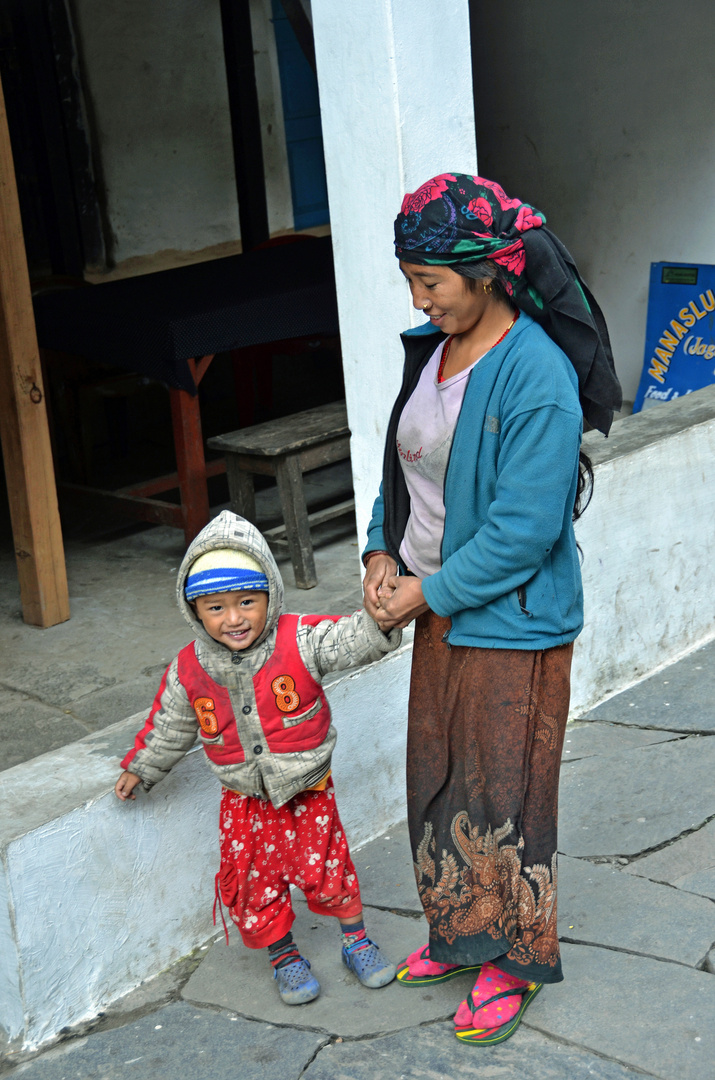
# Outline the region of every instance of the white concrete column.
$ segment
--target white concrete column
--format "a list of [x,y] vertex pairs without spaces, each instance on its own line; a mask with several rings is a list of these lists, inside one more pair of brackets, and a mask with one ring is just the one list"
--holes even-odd
[[431,176],[451,170],[477,173],[473,102],[468,0],[352,0],[350,4],[327,0],[312,0],[312,6],[348,413],[352,434],[352,463],[356,497],[359,543],[363,544],[373,502],[379,487],[384,440],[389,411],[400,384],[402,352],[398,333],[422,319],[413,310],[394,255],[393,224],[405,192],[412,191]]

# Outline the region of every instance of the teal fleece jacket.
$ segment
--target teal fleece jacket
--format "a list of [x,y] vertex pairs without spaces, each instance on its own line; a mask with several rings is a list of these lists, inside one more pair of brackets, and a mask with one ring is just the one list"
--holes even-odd
[[[453,645],[540,650],[573,641],[583,627],[583,602],[579,557],[571,520],[577,485],[582,422],[576,374],[566,355],[529,316],[522,312],[509,334],[472,369],[458,420],[445,479],[444,501],[446,511],[441,570],[423,580],[423,594],[432,611],[452,618],[447,640]],[[402,334],[406,355],[403,383],[389,423],[381,491],[374,505],[365,552],[387,549],[403,568],[398,552],[409,514],[409,499],[396,448],[396,429],[402,409],[415,388],[422,369],[444,335],[430,324]]]

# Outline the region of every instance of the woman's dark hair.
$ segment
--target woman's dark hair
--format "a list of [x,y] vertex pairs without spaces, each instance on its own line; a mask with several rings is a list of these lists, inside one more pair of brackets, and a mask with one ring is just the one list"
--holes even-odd
[[506,289],[506,280],[498,264],[489,258],[477,262],[452,265],[451,269],[467,279],[467,284],[471,292],[476,292],[479,283],[491,283],[493,297],[513,309],[515,306],[514,301]]
[[[494,299],[501,301],[511,308],[515,307],[513,299],[506,289],[506,280],[498,264],[490,259],[484,259],[477,262],[451,265],[451,269],[465,278],[470,291],[476,292],[479,283],[491,283],[492,287],[491,293]],[[593,494],[594,474],[591,460],[584,451],[579,451],[579,468],[575,503],[572,518],[574,522],[581,516],[589,504]]]
[[579,453],[579,468],[576,497],[572,519],[575,522],[583,513],[589,504],[593,495],[594,477],[593,465],[587,454],[582,449]]

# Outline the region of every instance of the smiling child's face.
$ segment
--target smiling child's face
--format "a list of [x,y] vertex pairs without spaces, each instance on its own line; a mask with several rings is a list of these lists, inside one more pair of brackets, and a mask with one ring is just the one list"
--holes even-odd
[[193,603],[196,614],[210,636],[233,651],[246,649],[255,642],[265,628],[268,603],[268,593],[263,591],[244,590],[210,594],[198,597]]

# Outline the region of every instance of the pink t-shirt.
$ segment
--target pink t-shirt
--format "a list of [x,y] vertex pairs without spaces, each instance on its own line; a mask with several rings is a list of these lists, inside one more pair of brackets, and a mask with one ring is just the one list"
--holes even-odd
[[417,577],[423,578],[437,572],[441,566],[441,548],[445,519],[444,484],[454,431],[461,408],[470,372],[478,361],[449,379],[438,384],[437,375],[446,338],[437,348],[423,370],[416,388],[403,409],[397,429],[397,448],[411,503],[411,510],[400,551],[404,563]]

